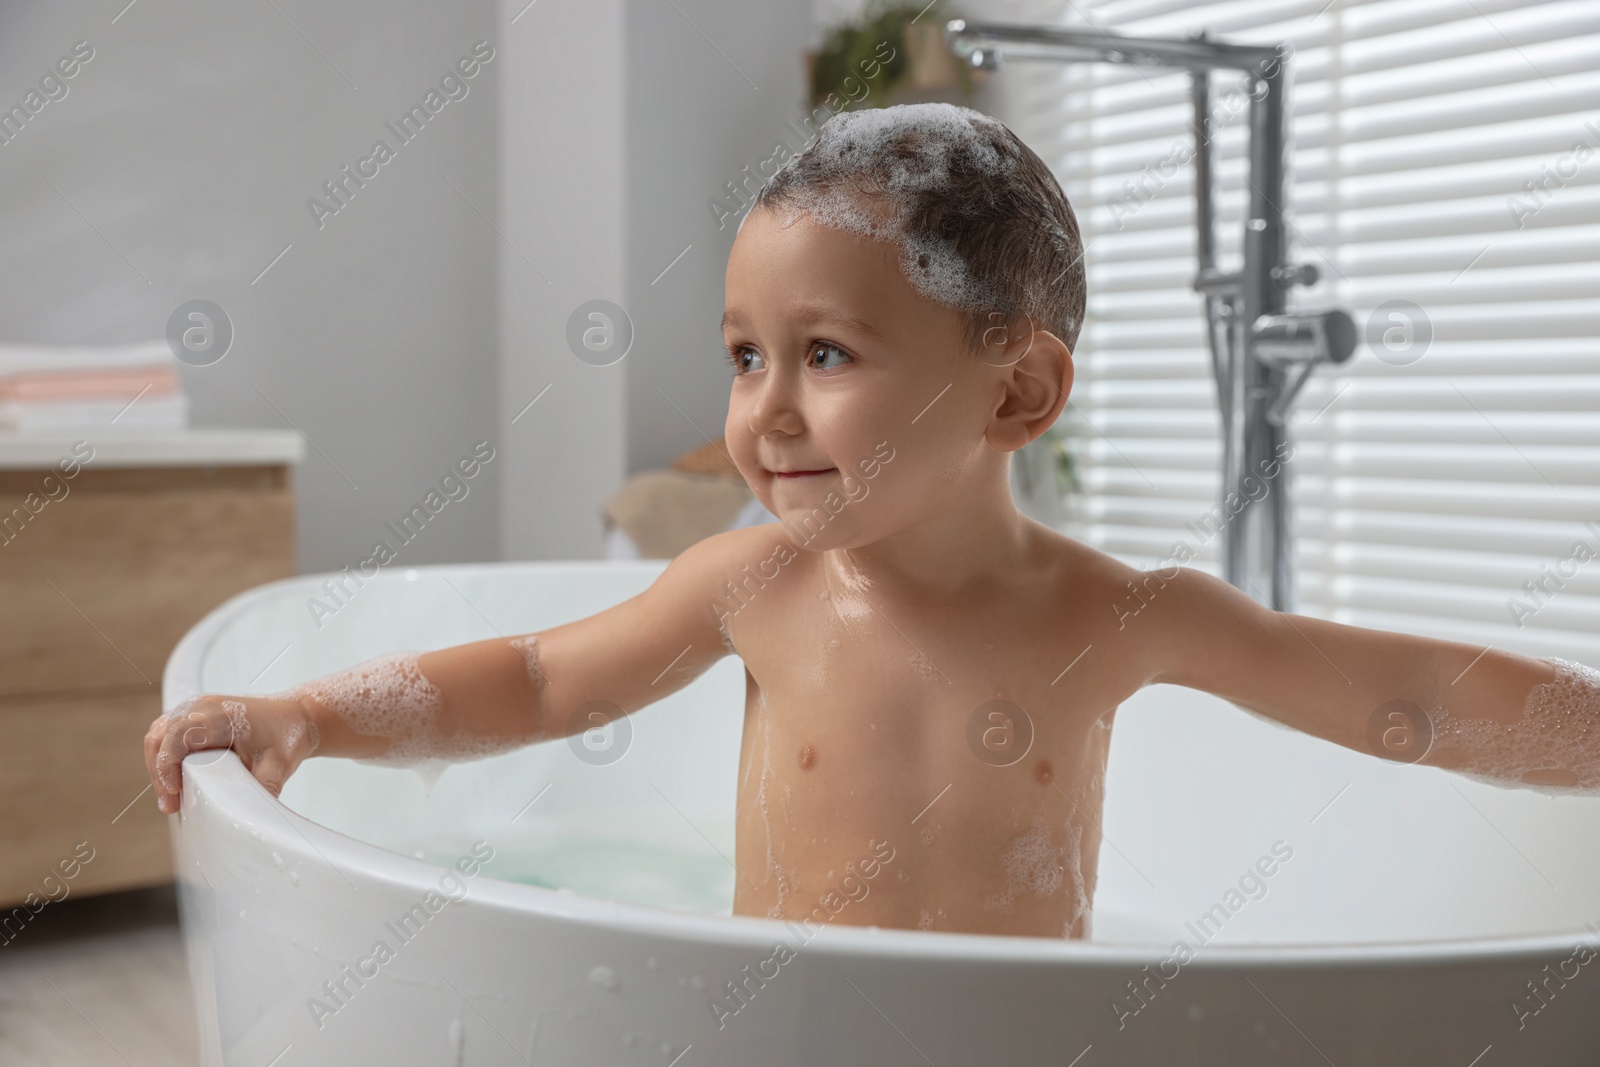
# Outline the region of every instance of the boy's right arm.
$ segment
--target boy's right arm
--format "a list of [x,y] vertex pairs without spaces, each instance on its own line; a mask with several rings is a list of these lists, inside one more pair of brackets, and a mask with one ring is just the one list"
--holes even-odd
[[489,639],[422,653],[392,653],[267,697],[202,696],[175,707],[153,722],[145,738],[145,756],[160,811],[176,812],[181,788],[180,763],[189,752],[233,747],[257,779],[275,795],[299,763],[312,754],[412,763],[428,757],[468,759],[582,731],[596,725],[595,710],[608,717],[632,712],[687,685],[731,650],[718,624],[723,585],[741,565],[770,554],[774,527],[754,527],[720,533],[681,552],[646,591],[598,614],[533,634]]

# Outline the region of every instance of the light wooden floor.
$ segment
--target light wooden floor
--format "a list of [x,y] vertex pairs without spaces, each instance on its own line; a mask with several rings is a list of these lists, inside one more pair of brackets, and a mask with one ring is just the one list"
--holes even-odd
[[190,1067],[198,1063],[197,1038],[189,981],[182,952],[174,891],[169,887],[49,903],[0,953],[0,1065],[15,1067]]

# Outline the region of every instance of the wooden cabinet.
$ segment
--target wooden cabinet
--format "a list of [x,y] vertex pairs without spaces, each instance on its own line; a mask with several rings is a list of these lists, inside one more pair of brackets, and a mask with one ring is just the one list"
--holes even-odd
[[[142,737],[151,720],[161,712],[161,671],[176,642],[200,618],[235,593],[295,573],[292,466],[302,455],[302,441],[294,432],[132,431],[0,438],[0,907],[10,909],[34,893],[37,900],[153,885],[173,878],[167,818],[156,810],[143,760]],[[92,457],[69,476],[59,460],[79,458],[92,449]]]

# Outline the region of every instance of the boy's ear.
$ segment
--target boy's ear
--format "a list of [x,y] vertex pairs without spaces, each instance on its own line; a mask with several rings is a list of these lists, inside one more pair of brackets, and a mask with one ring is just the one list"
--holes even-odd
[[1001,452],[1015,451],[1042,434],[1057,421],[1067,401],[1074,379],[1074,367],[1071,352],[1053,333],[1039,328],[1029,319],[1027,328],[1004,338],[1004,344],[987,343],[1003,339],[992,331],[985,336],[984,362],[996,367],[1001,387],[1001,396],[984,434],[990,447]]

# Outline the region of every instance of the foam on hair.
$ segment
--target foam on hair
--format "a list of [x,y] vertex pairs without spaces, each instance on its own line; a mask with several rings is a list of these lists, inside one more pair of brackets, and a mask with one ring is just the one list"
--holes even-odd
[[1073,209],[1048,165],[1003,123],[972,109],[946,103],[922,103],[844,112],[828,118],[809,147],[784,162],[759,190],[753,207],[767,207],[785,228],[806,215],[818,224],[899,245],[899,268],[919,295],[957,310],[964,319],[967,346],[979,351],[996,344],[991,331],[1041,328],[1055,333],[1069,348],[1075,347],[1085,311],[1084,245]]
[[[901,246],[901,268],[914,288],[928,299],[956,308],[975,309],[997,306],[1000,297],[971,274],[966,262],[950,241],[907,230],[907,217],[917,197],[949,188],[952,166],[963,165],[999,178],[1007,168],[1015,170],[1018,161],[1002,156],[975,126],[1001,127],[997,121],[971,109],[948,104],[928,103],[841,113],[825,123],[808,154],[827,184],[800,187],[790,194],[790,207],[782,225],[787,228],[804,212],[819,224],[871,238],[894,241]],[[867,176],[871,191],[886,210],[880,211],[863,202],[857,183]],[[774,180],[797,165],[798,156],[787,161]]]
[[1527,788],[1558,794],[1594,794],[1600,791],[1600,670],[1565,659],[1544,658],[1557,671],[1554,678],[1531,689],[1521,718],[1511,723],[1455,716],[1441,709],[1433,714],[1433,751],[1459,762],[1451,770],[1494,785]]

